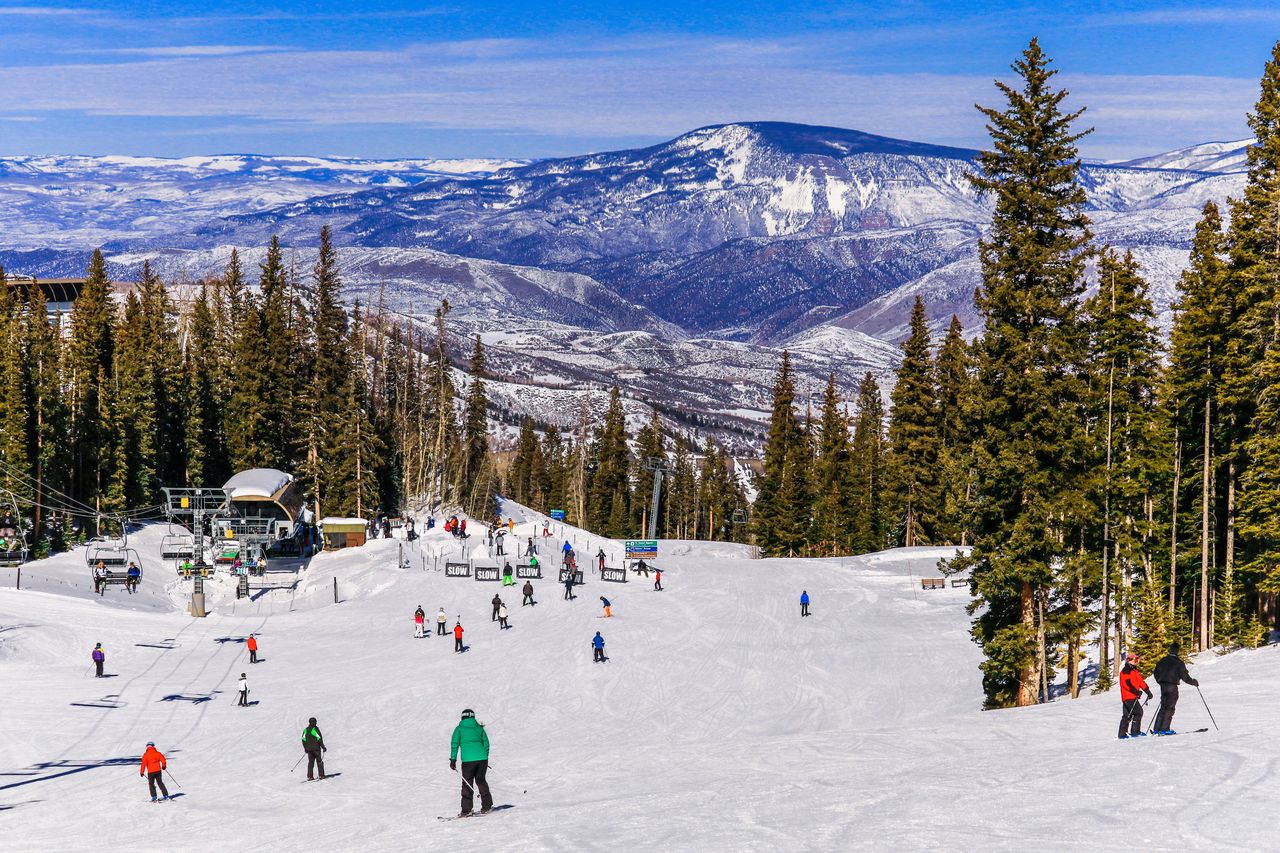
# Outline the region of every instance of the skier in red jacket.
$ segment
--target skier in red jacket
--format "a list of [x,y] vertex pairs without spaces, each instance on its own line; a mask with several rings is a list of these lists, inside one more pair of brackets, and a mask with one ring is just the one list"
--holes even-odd
[[464,630],[459,621],[456,622],[453,630],[455,638],[455,652],[461,652],[464,650],[463,639]]
[[148,742],[141,761],[140,776],[146,776],[152,802],[157,802],[156,789],[158,785],[164,800],[169,800],[169,795],[162,779],[162,771],[167,768],[167,762],[163,754],[156,749],[154,742]]
[[1152,693],[1138,668],[1139,656],[1135,653],[1128,653],[1127,661],[1120,674],[1120,682],[1123,714],[1118,735],[1120,739],[1143,736],[1141,723],[1144,709],[1139,695],[1144,692],[1148,701],[1152,698]]

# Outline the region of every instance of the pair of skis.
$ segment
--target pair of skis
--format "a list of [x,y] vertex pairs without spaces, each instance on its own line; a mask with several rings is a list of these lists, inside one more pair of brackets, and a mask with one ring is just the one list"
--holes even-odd
[[477,817],[482,817],[495,812],[514,808],[513,804],[494,805],[488,812],[475,812],[450,816],[438,816],[437,820],[444,821],[452,821],[462,819]]

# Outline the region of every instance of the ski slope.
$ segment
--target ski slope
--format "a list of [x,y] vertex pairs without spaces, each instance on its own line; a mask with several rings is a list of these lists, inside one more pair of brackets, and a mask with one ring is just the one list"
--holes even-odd
[[[1273,847],[1267,819],[1279,770],[1268,730],[1277,702],[1275,647],[1197,661],[1193,667],[1223,731],[1118,743],[1119,698],[1114,694],[1016,711],[982,712],[977,647],[968,639],[967,589],[921,591],[919,582],[949,550],[917,548],[832,560],[753,560],[743,545],[663,541],[663,593],[643,579],[606,585],[590,574],[572,603],[552,579],[535,582],[538,606],[521,608],[519,592],[433,570],[460,548],[437,528],[412,545],[384,540],[316,557],[294,586],[238,602],[211,583],[211,616],[187,617],[182,583],[151,559],[138,597],[114,588],[101,599],[71,585],[88,577],[82,558],[66,555],[25,567],[43,588],[0,588],[0,850],[31,851],[665,850],[694,851],[921,850],[1261,850]],[[465,707],[474,708],[492,740],[490,782],[496,802],[516,807],[471,821],[439,822],[458,811],[458,780],[447,765],[450,732]],[[176,802],[152,805],[136,767],[148,739],[169,757]],[[304,785],[299,735],[309,715],[319,718],[333,780]],[[462,619],[469,651],[456,655],[451,636],[414,639],[412,615],[416,605]],[[1194,691],[1183,694],[1175,727],[1186,730],[1210,724]],[[621,546],[569,528],[584,563],[603,544],[614,555]],[[499,632],[488,603],[496,591],[509,603],[512,630]],[[107,649],[106,680],[91,678],[89,652],[96,641]],[[254,706],[235,708],[235,680],[247,671]],[[592,664],[589,641],[603,631],[609,663]],[[521,542],[541,522],[512,506]],[[250,667],[243,640],[257,631],[263,663]],[[811,618],[798,617],[802,588],[813,598]],[[615,618],[601,619],[600,594],[612,599]],[[154,531],[136,535],[141,553]],[[472,555],[488,554],[474,536]]]

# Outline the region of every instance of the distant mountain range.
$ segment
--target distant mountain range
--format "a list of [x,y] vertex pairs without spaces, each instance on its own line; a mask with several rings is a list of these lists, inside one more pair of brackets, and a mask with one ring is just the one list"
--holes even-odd
[[[151,257],[172,277],[196,278],[217,272],[232,246],[261,247],[275,233],[289,246],[312,247],[322,224],[332,225],[352,297],[425,317],[441,296],[448,296],[465,330],[521,340],[512,358],[526,369],[547,369],[550,384],[601,382],[649,371],[681,385],[682,368],[737,342],[735,370],[746,382],[716,409],[752,422],[762,412],[755,363],[776,358],[778,347],[809,348],[804,365],[815,384],[826,369],[849,375],[868,368],[888,378],[911,302],[920,293],[939,329],[956,312],[971,330],[976,324],[971,298],[979,276],[974,248],[991,211],[965,181],[977,152],[881,137],[845,129],[755,121],[703,128],[648,148],[529,162],[433,160],[373,161],[336,158],[225,156],[171,160],[123,157],[0,157],[0,204],[8,210],[0,237],[0,263],[15,271],[46,276],[82,270],[89,248],[103,244],[122,278]],[[1120,163],[1086,163],[1082,174],[1097,239],[1134,252],[1151,283],[1157,307],[1166,312],[1202,205],[1241,192],[1247,141],[1207,144]],[[536,326],[583,356],[571,364],[548,349],[535,358],[521,322]],[[665,353],[659,365],[639,366],[634,339],[608,341],[623,332],[641,332]],[[689,407],[716,408],[716,396],[687,389]]]

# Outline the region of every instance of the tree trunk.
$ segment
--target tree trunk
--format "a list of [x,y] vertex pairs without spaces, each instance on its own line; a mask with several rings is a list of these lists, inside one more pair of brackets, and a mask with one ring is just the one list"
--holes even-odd
[[[1228,464],[1226,535],[1226,546],[1223,583],[1223,588],[1232,591],[1234,562],[1235,528],[1235,515],[1237,464],[1233,458]],[[1233,597],[1228,600],[1229,611],[1237,606]],[[1210,644],[1212,645],[1212,631],[1217,618],[1211,618],[1211,627]],[[1228,611],[1225,617],[1231,625],[1233,613]]]
[[1210,482],[1210,435],[1211,399],[1206,397],[1203,438],[1202,487],[1201,570],[1199,588],[1199,611],[1197,649],[1202,651],[1208,648],[1208,588],[1209,566],[1209,504]]
[[[1027,706],[1037,704],[1037,695],[1041,674],[1039,670],[1042,657],[1038,652],[1029,664],[1019,672],[1019,692],[1017,700],[1017,706]],[[1032,630],[1035,635],[1039,636],[1036,623],[1036,609],[1035,594],[1030,583],[1023,580],[1020,590],[1020,622]]]
[[1177,517],[1180,489],[1181,467],[1181,443],[1178,439],[1175,444],[1174,474],[1171,508],[1170,570],[1169,575],[1169,614],[1174,615],[1176,604],[1178,525]]
[[[1079,681],[1078,662],[1080,642],[1080,637],[1078,633],[1073,632],[1068,640],[1067,653],[1067,681],[1070,694],[1073,699],[1079,697]],[[1070,610],[1073,615],[1081,613],[1083,608],[1082,595],[1082,586],[1079,567],[1073,575],[1070,597]]]

